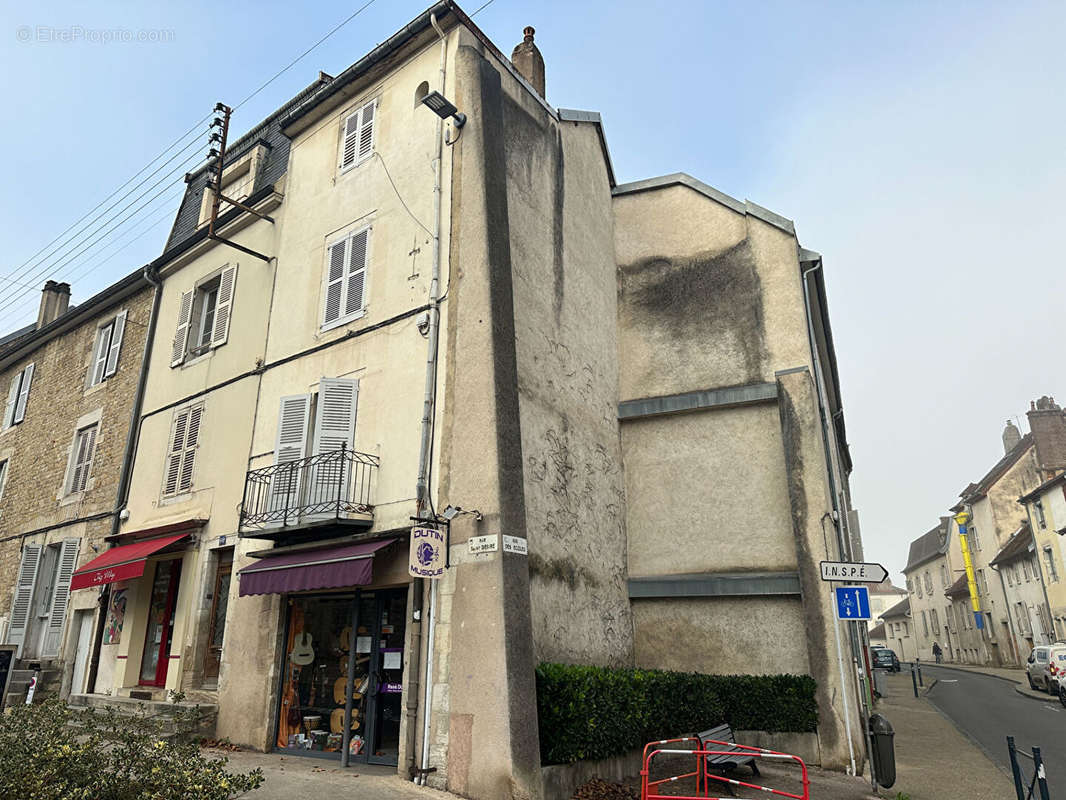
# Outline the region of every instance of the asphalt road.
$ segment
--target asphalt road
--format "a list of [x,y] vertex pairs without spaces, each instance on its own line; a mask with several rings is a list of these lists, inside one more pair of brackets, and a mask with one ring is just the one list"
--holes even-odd
[[[923,664],[922,669],[926,687],[937,680],[927,697],[934,705],[1006,771],[1010,770],[1006,736],[1013,735],[1018,748],[1028,751],[1034,746],[1040,747],[1052,797],[1066,796],[1066,710],[1057,699],[1048,694],[1047,702],[1019,695],[1012,684],[1000,678]],[[1032,762],[1022,758],[1023,774],[1032,776]],[[950,755],[946,753],[945,768],[950,769]]]

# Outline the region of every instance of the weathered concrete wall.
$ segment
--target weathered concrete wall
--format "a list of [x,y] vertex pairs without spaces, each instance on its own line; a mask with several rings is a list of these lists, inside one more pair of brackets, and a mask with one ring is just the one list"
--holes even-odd
[[803,632],[807,624],[799,597],[744,597],[634,599],[633,608],[636,636],[636,664],[646,668],[719,674],[809,674],[811,665]]
[[[1066,526],[1066,499],[1061,485],[1055,485],[1043,490],[1039,496],[1044,512],[1045,525],[1041,526],[1032,502],[1022,507],[1028,517],[1036,545],[1036,553],[1051,615],[1051,624],[1056,628],[1051,634],[1053,640],[1061,640],[1066,634],[1066,562],[1061,537],[1056,531]],[[1047,567],[1045,552],[1049,547],[1056,570],[1055,576],[1051,575]]]
[[507,202],[513,275],[515,343],[522,441],[524,493],[529,539],[533,630],[536,660],[620,665],[632,662],[632,630],[626,586],[624,497],[617,417],[616,291],[614,287],[613,222],[608,175],[595,125],[555,120],[540,103],[506,74],[503,83],[504,158],[507,166]]
[[796,570],[796,550],[792,540],[784,462],[777,408],[772,402],[759,405],[647,418],[624,422],[622,439],[627,482],[630,576],[761,570],[771,571]]

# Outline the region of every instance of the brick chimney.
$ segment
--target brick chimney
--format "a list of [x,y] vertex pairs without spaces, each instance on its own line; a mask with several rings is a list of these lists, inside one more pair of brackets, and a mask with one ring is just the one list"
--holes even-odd
[[521,75],[526,79],[541,96],[545,98],[545,70],[543,57],[534,42],[535,29],[528,25],[524,30],[524,40],[514,48],[511,58],[512,62]]
[[1045,396],[1031,403],[1031,407],[1027,414],[1031,433],[1033,437],[1038,469],[1042,470],[1045,481],[1066,468],[1066,416],[1060,406],[1056,404],[1053,397]]
[[66,312],[69,305],[71,286],[67,283],[58,283],[49,279],[43,287],[37,323],[38,330],[50,323]]
[[1011,450],[1020,443],[1022,437],[1020,432],[1011,420],[1007,420],[1005,428],[1002,435],[1002,440],[1005,453],[1010,453]]

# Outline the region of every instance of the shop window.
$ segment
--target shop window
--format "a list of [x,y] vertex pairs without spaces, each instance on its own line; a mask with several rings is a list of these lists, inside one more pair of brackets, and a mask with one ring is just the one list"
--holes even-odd
[[[350,692],[352,703],[349,752],[353,759],[372,763],[397,764],[402,698],[407,589],[367,591],[351,594],[294,597],[289,600],[287,643],[284,657],[276,747],[295,753],[341,753],[344,739],[345,706]],[[354,666],[354,679],[348,683],[349,666]]]

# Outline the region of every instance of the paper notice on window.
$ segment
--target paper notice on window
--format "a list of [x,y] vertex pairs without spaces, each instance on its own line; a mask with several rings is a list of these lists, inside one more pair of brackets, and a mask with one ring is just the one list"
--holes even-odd
[[371,653],[372,636],[358,636],[356,643],[356,653]]
[[397,670],[402,668],[401,652],[385,652],[383,655],[383,669],[388,670]]

